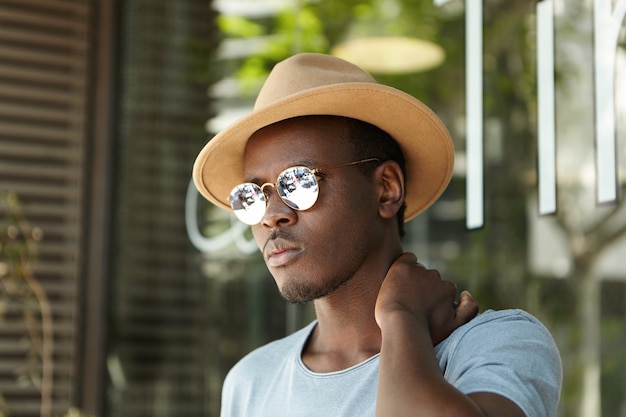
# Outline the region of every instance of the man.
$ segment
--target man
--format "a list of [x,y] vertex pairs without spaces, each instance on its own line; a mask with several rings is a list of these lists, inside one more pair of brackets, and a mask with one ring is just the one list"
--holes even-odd
[[231,211],[250,228],[283,297],[292,302],[314,302],[317,320],[294,334],[258,349],[241,360],[229,373],[223,388],[222,416],[388,416],[555,416],[561,384],[561,362],[552,337],[536,319],[520,310],[478,313],[478,306],[466,291],[455,304],[455,286],[419,263],[415,255],[402,252],[403,224],[429,207],[445,189],[453,172],[453,144],[445,127],[432,111],[412,96],[378,83],[362,69],[337,58],[320,54],[299,54],[276,65],[259,94],[253,112],[214,137],[200,153],[194,166],[194,180],[200,192],[211,202]]

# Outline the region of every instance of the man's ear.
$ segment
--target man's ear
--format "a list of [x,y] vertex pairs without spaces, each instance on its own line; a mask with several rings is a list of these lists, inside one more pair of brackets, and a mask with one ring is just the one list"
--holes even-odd
[[385,161],[376,169],[376,178],[378,186],[379,195],[379,214],[384,218],[394,218],[404,203],[405,196],[404,175],[399,165],[394,161]]

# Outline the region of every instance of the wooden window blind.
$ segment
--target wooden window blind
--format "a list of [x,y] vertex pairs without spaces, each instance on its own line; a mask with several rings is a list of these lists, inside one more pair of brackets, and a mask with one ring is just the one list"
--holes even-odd
[[83,206],[87,113],[86,104],[87,100],[91,2],[74,0],[0,0],[0,192],[14,192],[23,205],[25,215],[29,222],[43,231],[43,238],[40,242],[38,260],[34,267],[34,274],[45,290],[51,306],[53,327],[53,366],[51,395],[44,395],[44,409],[41,409],[42,366],[39,357],[42,347],[27,332],[41,335],[42,325],[38,311],[29,311],[36,319],[26,326],[23,315],[32,307],[19,298],[11,297],[6,287],[0,287],[5,304],[0,323],[0,393],[4,398],[4,407],[10,416],[64,415],[72,403],[77,369],[76,334],[80,318],[79,297],[84,215]]

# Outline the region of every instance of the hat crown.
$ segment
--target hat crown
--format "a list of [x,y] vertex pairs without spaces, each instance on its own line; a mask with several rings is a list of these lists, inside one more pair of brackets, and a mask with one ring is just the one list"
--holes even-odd
[[256,100],[254,110],[259,110],[292,95],[319,87],[327,87],[333,84],[358,83],[376,83],[375,79],[368,73],[359,67],[344,60],[328,55],[313,53],[305,53],[296,55],[277,64],[269,75]]

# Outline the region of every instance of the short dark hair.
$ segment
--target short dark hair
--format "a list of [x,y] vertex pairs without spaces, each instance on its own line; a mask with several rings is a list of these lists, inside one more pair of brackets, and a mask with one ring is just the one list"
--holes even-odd
[[[348,125],[348,141],[353,147],[354,159],[357,160],[375,157],[383,161],[395,161],[400,167],[406,179],[406,164],[404,156],[398,143],[385,131],[372,124],[359,120],[351,118],[345,118]],[[404,215],[406,207],[404,202],[397,214],[397,220],[399,233],[401,237],[405,235],[404,224]],[[373,164],[362,164],[358,166],[363,170],[365,174],[371,175],[375,168]]]

